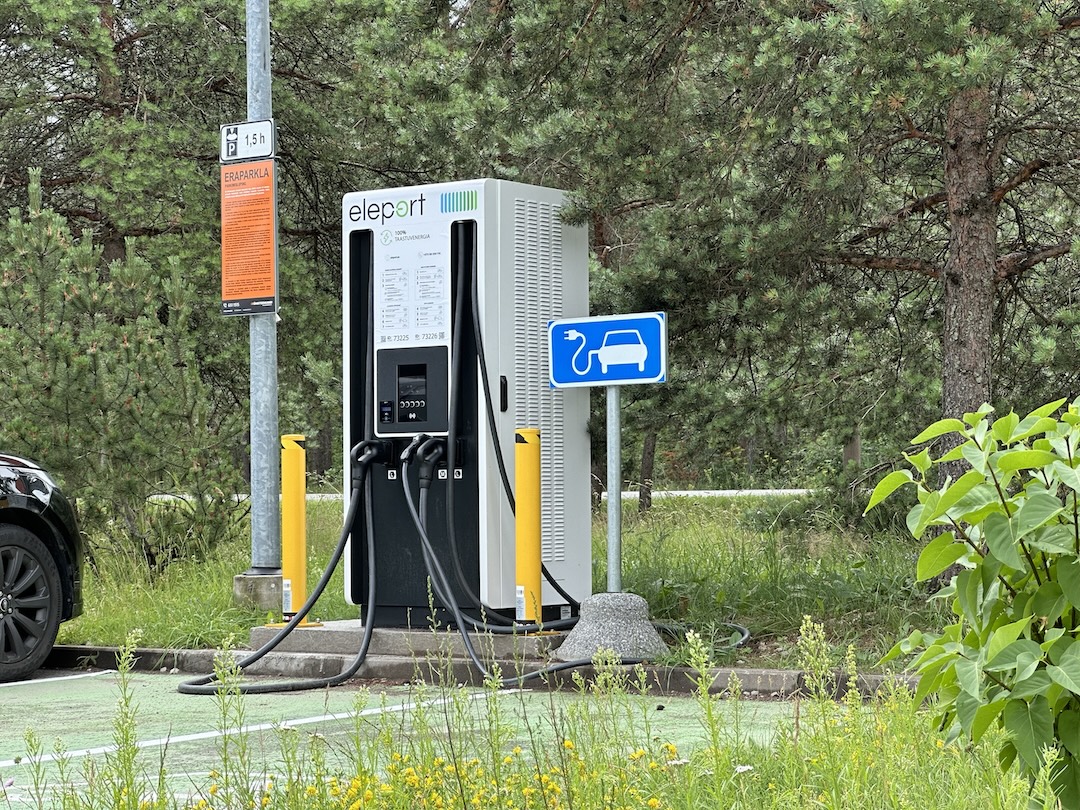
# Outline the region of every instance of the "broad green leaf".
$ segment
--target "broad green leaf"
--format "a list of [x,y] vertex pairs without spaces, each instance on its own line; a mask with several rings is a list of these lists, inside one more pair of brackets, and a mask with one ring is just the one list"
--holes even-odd
[[1043,491],[1029,496],[1012,519],[1015,524],[1015,532],[1017,539],[1021,539],[1035,529],[1046,524],[1064,510],[1062,503],[1054,496],[1047,492]]
[[997,628],[986,647],[986,664],[992,663],[999,653],[1018,639],[1021,634],[1027,629],[1033,617],[1029,616]]
[[934,511],[934,518],[940,517],[956,504],[974,488],[985,481],[985,475],[975,470],[970,470],[946,488]]
[[1037,652],[1032,652],[1027,651],[1019,653],[1016,659],[1015,682],[1018,683],[1025,681],[1035,673],[1042,661],[1042,656]]
[[965,692],[959,695],[955,702],[955,707],[957,719],[961,727],[966,734],[971,735],[974,723],[978,710],[983,704],[982,700],[977,696]]
[[1002,772],[1008,771],[1016,759],[1017,753],[1016,747],[1009,741],[1003,743],[998,752],[998,761],[999,767]]
[[1066,647],[1056,662],[1054,662],[1062,666],[1068,666],[1072,661],[1080,662],[1080,645],[1074,644]]
[[976,626],[981,624],[980,615],[981,602],[980,598],[982,586],[981,579],[976,571],[965,569],[957,574],[955,578],[956,588],[956,602],[959,609],[957,613],[964,616],[970,625]]
[[1041,767],[1043,750],[1054,743],[1054,725],[1052,712],[1046,699],[1039,694],[1029,702],[1014,700],[1009,701],[1003,711],[1003,722],[1019,755],[1029,771],[1036,772]]
[[938,458],[936,463],[941,463],[959,460],[965,457],[964,452],[966,447],[975,447],[974,443],[970,441],[953,448]]
[[924,508],[918,514],[916,523],[913,527],[910,522],[913,515],[913,510],[909,513],[907,517],[909,528],[915,538],[919,540],[932,522],[934,514],[941,496],[937,491],[926,492],[924,491],[920,493],[920,499]]
[[944,571],[966,553],[967,547],[962,543],[956,542],[952,532],[945,532],[929,543],[922,551],[917,562],[917,581],[924,581],[939,574]]
[[1006,700],[998,700],[991,703],[982,705],[977,709],[970,733],[973,742],[977,744],[985,732],[1001,713],[1007,702]]
[[962,421],[955,419],[947,419],[937,421],[926,428],[917,436],[910,441],[912,445],[920,444],[948,433],[957,432],[963,432],[967,427]]
[[1014,443],[1023,441],[1034,435],[1053,430],[1058,423],[1054,419],[1047,417],[1041,417],[1029,425],[1025,425],[1026,419],[1018,426],[1018,430],[1014,433],[1010,440]]
[[1075,640],[1069,634],[1052,643],[1040,645],[1046,650],[1048,659],[1052,663],[1059,665],[1075,644]]
[[1022,681],[1017,682],[1013,687],[1010,693],[1010,698],[1017,699],[1023,699],[1037,695],[1041,695],[1049,688],[1052,683],[1051,679],[1044,669],[1039,669]]
[[986,474],[988,459],[990,454],[987,449],[982,449],[973,442],[961,445],[961,456],[970,464],[972,468],[982,473]]
[[1052,473],[1057,480],[1074,492],[1080,492],[1080,471],[1064,462],[1059,459],[1053,464]]
[[[1026,667],[1033,658],[1038,661],[1042,659],[1042,651],[1037,643],[1028,639],[1018,639],[1000,650],[994,653],[993,658],[989,658],[984,666],[986,671],[1003,671],[1021,667]],[[1029,676],[1030,671],[1022,676],[1018,674],[1014,679],[1017,682]]]
[[919,540],[919,536],[916,532],[922,520],[922,516],[926,509],[924,504],[917,504],[905,515],[905,522],[908,529],[912,536]]
[[1063,636],[1066,631],[1060,627],[1054,627],[1046,630],[1044,634],[1043,645],[1040,645],[1042,649],[1049,649],[1048,645],[1052,646],[1057,640]]
[[1067,657],[1061,661],[1061,665],[1055,665],[1051,664],[1046,667],[1047,673],[1053,681],[1068,690],[1075,695],[1080,695],[1080,659],[1073,657]]
[[1040,619],[1044,626],[1053,626],[1063,614],[1067,606],[1067,601],[1063,594],[1061,587],[1058,583],[1051,581],[1042,583],[1031,602],[1030,607],[1031,612]]
[[992,431],[995,437],[1002,443],[1008,443],[1020,420],[1019,416],[1013,412],[1011,412],[1005,416],[1001,417],[994,422],[992,426]]
[[1056,555],[1062,554],[1071,556],[1075,554],[1075,540],[1073,534],[1073,526],[1060,524],[1047,525],[1036,529],[1025,537],[1025,542],[1031,547]]
[[930,469],[933,463],[928,450],[925,449],[914,455],[903,454],[904,459],[918,470],[921,475],[925,476]]
[[919,677],[914,698],[915,705],[920,705],[931,694],[938,690],[942,682],[942,671],[948,664],[948,659],[942,658],[936,662],[918,670]]
[[983,537],[992,554],[1003,563],[1014,569],[1020,570],[1026,566],[1021,558],[1013,532],[1010,520],[1000,513],[995,513],[988,516],[983,523]]
[[1033,417],[1037,418],[1046,417],[1055,412],[1066,402],[1066,398],[1062,398],[1046,404],[1030,412],[1024,419]]
[[1004,471],[1013,472],[1023,469],[1039,468],[1051,464],[1058,459],[1054,453],[1041,450],[1025,450],[1006,450],[998,457],[997,464],[998,468]]
[[1075,607],[1080,607],[1080,559],[1074,557],[1070,558],[1059,558],[1057,562],[1057,580],[1069,602]]
[[871,509],[903,485],[914,481],[909,470],[897,470],[886,476],[876,485],[864,514],[868,513]]
[[[959,514],[958,518],[973,526],[979,526],[989,515],[1001,512],[1003,508],[995,492],[993,492],[992,487],[987,486],[978,488],[972,492],[971,496],[978,494],[983,497],[981,503],[977,503],[972,499],[971,508]],[[958,504],[956,510],[968,507],[966,503],[962,505]]]
[[976,661],[965,658],[961,658],[956,662],[955,669],[957,680],[962,691],[976,698],[980,696],[981,690],[981,669]]
[[993,408],[989,403],[984,403],[977,411],[964,413],[963,419],[966,424],[974,427],[987,415],[993,412]]
[[1080,712],[1076,709],[1067,709],[1058,715],[1057,722],[1058,738],[1069,752],[1075,756],[1080,755]]
[[901,654],[910,654],[924,645],[924,635],[921,631],[916,629],[911,632],[908,637],[897,642],[878,662],[878,667],[882,664],[895,659]]

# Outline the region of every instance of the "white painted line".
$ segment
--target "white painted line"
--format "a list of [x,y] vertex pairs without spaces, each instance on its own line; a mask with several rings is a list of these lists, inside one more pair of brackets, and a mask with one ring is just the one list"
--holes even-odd
[[[427,708],[441,705],[451,702],[447,697],[436,700],[367,709],[357,712],[349,712],[250,725],[224,730],[218,730],[135,742],[135,748],[142,749],[158,747],[186,742],[207,740],[227,736],[277,729],[284,729],[323,722],[345,720],[387,713],[398,713],[421,707]],[[0,761],[0,768],[7,768],[22,764],[38,764],[54,762],[60,759],[68,759],[113,753],[120,749],[115,745],[109,745],[56,754],[47,754],[35,759],[24,757],[19,760]],[[484,691],[469,696],[469,700],[474,700],[486,694]]]
[[117,670],[101,670],[103,671],[83,673],[71,675],[32,679],[19,681],[0,683],[0,688],[30,685],[34,685],[96,677],[109,674],[114,674]]

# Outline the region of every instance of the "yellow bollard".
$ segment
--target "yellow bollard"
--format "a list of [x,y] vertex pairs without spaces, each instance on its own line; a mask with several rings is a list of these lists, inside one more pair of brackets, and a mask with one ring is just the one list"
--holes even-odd
[[[281,509],[282,531],[282,612],[286,620],[294,616],[307,599],[306,583],[306,454],[303,435],[283,435],[281,439],[281,474],[282,496]],[[300,626],[310,624],[305,619]]]
[[516,555],[515,563],[516,583],[516,620],[526,622],[538,622],[541,617],[542,599],[541,496],[540,477],[541,469],[540,430],[526,428],[517,430],[515,436]]

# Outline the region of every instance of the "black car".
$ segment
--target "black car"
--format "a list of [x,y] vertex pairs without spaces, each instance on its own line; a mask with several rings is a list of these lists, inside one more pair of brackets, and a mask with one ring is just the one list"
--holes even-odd
[[0,682],[25,678],[40,667],[52,649],[60,623],[81,614],[82,609],[82,584],[83,544],[73,507],[47,473],[34,463],[22,458],[0,453]]

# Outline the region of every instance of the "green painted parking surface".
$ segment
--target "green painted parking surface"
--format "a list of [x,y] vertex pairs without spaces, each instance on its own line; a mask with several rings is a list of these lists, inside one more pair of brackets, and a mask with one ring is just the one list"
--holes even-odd
[[[164,786],[182,804],[205,793],[227,747],[235,758],[237,740],[243,743],[250,781],[257,783],[282,773],[287,739],[303,747],[316,735],[324,742],[329,769],[348,773],[353,760],[384,731],[398,748],[406,749],[418,725],[424,735],[444,735],[450,726],[486,729],[497,714],[504,747],[519,745],[528,750],[538,738],[559,745],[569,727],[582,728],[581,717],[591,712],[620,715],[618,721],[629,729],[626,739],[612,739],[610,744],[631,749],[642,743],[672,743],[685,753],[708,744],[700,703],[694,698],[627,694],[614,701],[574,691],[549,692],[400,686],[363,688],[358,685],[312,691],[253,695],[228,699],[178,694],[177,687],[186,676],[139,672],[128,675],[138,749],[138,767],[150,785],[165,773]],[[99,773],[114,756],[121,693],[118,673],[108,672],[55,678],[44,677],[0,688],[0,786],[0,809],[34,806],[34,781],[79,783],[88,767]],[[791,724],[793,705],[785,702],[721,701],[712,704],[725,733],[767,745],[780,727]],[[41,742],[37,767],[29,761],[26,738],[28,728]]]

